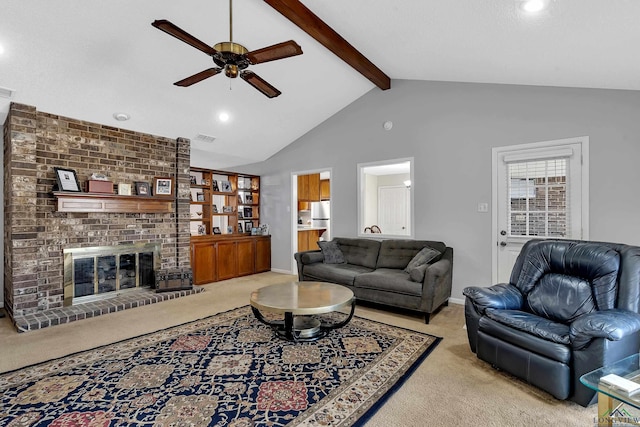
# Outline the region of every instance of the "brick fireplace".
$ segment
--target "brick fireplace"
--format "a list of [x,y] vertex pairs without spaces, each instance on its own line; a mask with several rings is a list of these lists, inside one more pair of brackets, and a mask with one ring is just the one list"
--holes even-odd
[[[189,180],[190,140],[181,138],[170,139],[83,121],[38,111],[35,107],[12,102],[4,129],[4,249],[5,253],[4,274],[4,300],[5,310],[19,329],[21,319],[58,311],[64,307],[64,249],[102,247],[129,244],[160,244],[159,268],[190,270],[189,249]],[[53,167],[61,167],[75,170],[83,187],[93,172],[106,174],[115,183],[153,182],[154,176],[174,177],[176,192],[173,212],[157,213],[72,213],[57,211],[55,199],[51,192],[56,180]]]

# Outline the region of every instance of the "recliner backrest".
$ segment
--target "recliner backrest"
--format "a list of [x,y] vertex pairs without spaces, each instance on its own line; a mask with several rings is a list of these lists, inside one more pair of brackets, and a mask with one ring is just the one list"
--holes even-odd
[[618,287],[618,277],[620,266],[620,254],[609,246],[600,243],[552,240],[538,242],[530,245],[520,254],[524,257],[521,269],[514,284],[525,296],[526,308],[535,314],[558,321],[568,323],[583,314],[598,310],[612,309],[616,307]]

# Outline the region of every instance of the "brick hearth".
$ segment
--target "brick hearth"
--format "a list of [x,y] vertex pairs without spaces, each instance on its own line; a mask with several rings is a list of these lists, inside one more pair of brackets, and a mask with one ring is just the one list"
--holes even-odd
[[[4,129],[4,247],[5,253],[4,298],[5,310],[15,323],[20,319],[49,319],[51,313],[68,310],[63,305],[63,249],[96,246],[111,246],[127,243],[161,243],[161,269],[190,269],[189,250],[189,177],[190,143],[188,139],[159,137],[37,111],[35,107],[12,103]],[[51,192],[56,180],[53,167],[74,169],[83,188],[93,172],[104,173],[115,183],[153,182],[154,177],[173,177],[177,193],[172,213],[57,213],[55,200]],[[26,324],[44,326],[55,324],[55,321],[35,320]],[[113,300],[105,300],[104,304],[112,304]],[[71,319],[73,315],[57,319]]]

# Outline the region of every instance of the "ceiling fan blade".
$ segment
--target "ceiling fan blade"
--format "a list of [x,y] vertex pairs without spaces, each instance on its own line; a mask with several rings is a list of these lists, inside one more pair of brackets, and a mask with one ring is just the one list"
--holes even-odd
[[196,74],[174,83],[174,85],[183,87],[187,87],[199,82],[205,79],[213,76],[221,72],[223,70],[217,67],[215,68],[211,68],[200,72]]
[[295,41],[291,40],[290,41],[284,42],[260,49],[249,52],[245,55],[252,64],[257,64],[299,55],[303,53],[301,48]]
[[240,73],[240,77],[262,93],[269,98],[273,98],[279,96],[281,92],[263,79],[251,71],[244,71]]
[[157,20],[152,23],[153,26],[196,48],[209,55],[214,55],[217,51],[217,50],[191,35],[167,20]]

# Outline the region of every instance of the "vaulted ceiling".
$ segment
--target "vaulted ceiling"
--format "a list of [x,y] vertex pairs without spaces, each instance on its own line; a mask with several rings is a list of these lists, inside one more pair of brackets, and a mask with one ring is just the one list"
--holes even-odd
[[[0,87],[14,90],[10,98],[0,90],[0,120],[4,121],[10,101],[34,105],[42,111],[168,137],[183,136],[192,139],[193,163],[223,168],[264,160],[369,91],[381,89],[268,4],[273,0],[234,0],[233,5],[233,40],[252,50],[293,39],[302,47],[303,55],[252,66],[251,70],[280,90],[283,94],[270,100],[243,81],[219,75],[182,89],[172,83],[213,66],[209,56],[150,26],[155,19],[167,19],[208,44],[229,40],[229,0],[116,0],[93,2],[82,0],[4,0],[0,12]],[[528,16],[519,9],[520,0],[303,0],[301,2],[393,80],[404,79],[640,90],[640,24],[640,2],[635,0],[551,0],[547,11]],[[112,114],[122,112],[132,116],[127,122],[116,121]],[[224,110],[231,120],[222,123],[217,115]],[[212,142],[203,141],[198,135],[216,137]]]

